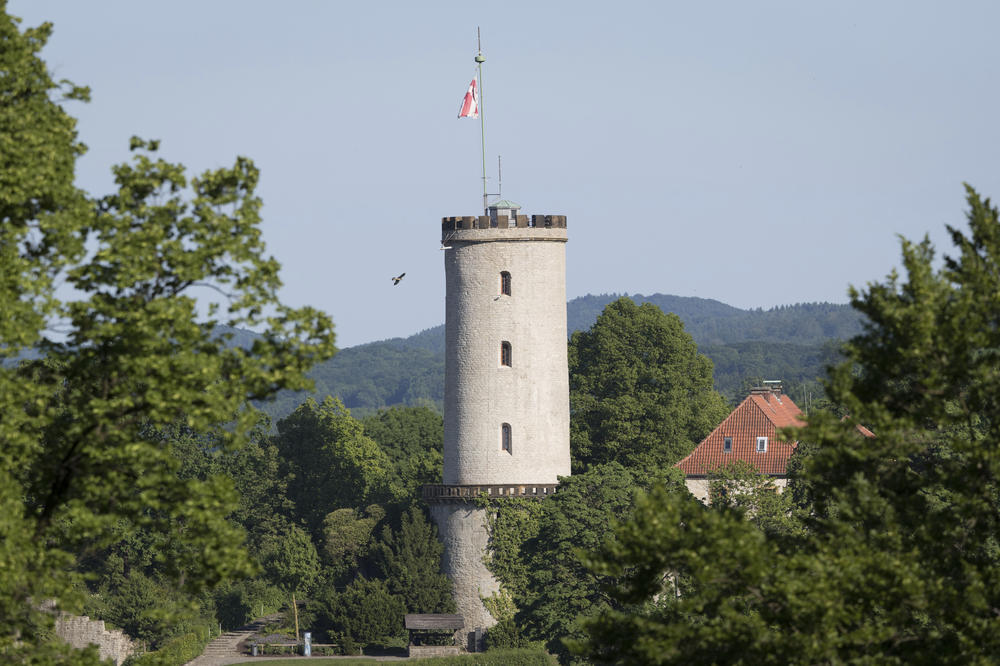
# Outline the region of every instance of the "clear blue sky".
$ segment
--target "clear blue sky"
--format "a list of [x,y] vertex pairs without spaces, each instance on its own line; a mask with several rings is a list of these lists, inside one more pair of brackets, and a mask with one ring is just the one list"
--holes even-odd
[[[482,26],[490,190],[494,192],[497,154],[503,156],[503,195],[522,204],[524,212],[568,215],[568,295],[659,292],[716,299],[743,308],[809,301],[845,302],[847,287],[882,278],[899,261],[898,233],[915,239],[927,234],[946,251],[945,224],[964,224],[964,181],[988,195],[1000,195],[998,165],[1000,57],[995,53],[1000,2],[527,2],[461,3],[204,0],[147,1],[9,0],[8,11],[31,25],[50,19],[56,30],[43,56],[57,76],[92,86],[93,103],[71,107],[89,151],[79,165],[79,183],[96,195],[111,189],[110,166],[127,158],[130,135],[162,139],[162,155],[198,171],[231,163],[236,155],[250,156],[261,169],[265,240],[283,268],[285,302],[317,306],[334,316],[340,346],[406,335],[444,322],[444,274],[439,242],[441,216],[479,214],[482,188],[478,122],[455,117],[475,65],[476,27]],[[389,278],[405,270],[407,277],[395,288]]]

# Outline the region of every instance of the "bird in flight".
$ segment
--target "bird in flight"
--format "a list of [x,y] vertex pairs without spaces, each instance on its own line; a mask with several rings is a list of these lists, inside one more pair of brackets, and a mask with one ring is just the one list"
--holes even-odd
[[401,274],[397,277],[393,277],[390,279],[394,282],[393,283],[394,286],[398,284],[403,278],[405,276],[405,272]]

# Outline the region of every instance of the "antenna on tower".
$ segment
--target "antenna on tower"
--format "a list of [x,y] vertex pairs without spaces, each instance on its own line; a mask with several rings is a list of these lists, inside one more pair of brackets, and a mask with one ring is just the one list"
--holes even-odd
[[501,161],[501,157],[498,153],[498,197],[502,200],[502,174]]

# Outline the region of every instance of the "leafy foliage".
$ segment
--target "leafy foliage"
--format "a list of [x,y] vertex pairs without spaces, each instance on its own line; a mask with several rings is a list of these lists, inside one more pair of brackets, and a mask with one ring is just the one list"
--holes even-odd
[[451,593],[451,583],[441,571],[441,557],[443,553],[443,546],[437,538],[437,531],[427,520],[422,510],[412,506],[403,516],[400,527],[397,531],[391,531],[386,527],[380,542],[376,547],[376,565],[390,592],[402,600],[407,613],[443,613],[454,612],[455,605]]
[[303,520],[313,534],[320,534],[323,521],[328,513],[339,508],[363,506],[386,498],[389,491],[389,459],[373,440],[364,434],[363,424],[354,419],[339,400],[327,397],[321,405],[310,398],[278,425],[279,434],[276,441],[288,475],[288,494],[295,506],[295,515]]
[[163,666],[177,664],[187,664],[201,654],[207,642],[207,634],[197,631],[193,631],[170,638],[159,650],[148,652],[129,661],[132,666]]
[[346,582],[354,578],[361,570],[361,563],[369,555],[374,539],[376,525],[385,517],[385,512],[380,505],[370,505],[362,517],[356,509],[350,508],[339,509],[328,514],[323,523],[323,555],[327,575],[335,582]]
[[[684,498],[657,492],[641,500],[635,514],[591,562],[594,571],[620,578],[612,596],[622,602],[654,602],[664,571],[682,572],[692,584],[676,603],[637,613],[610,612],[588,623],[589,638],[575,649],[598,663],[760,662],[797,663],[991,663],[1000,649],[995,618],[1000,599],[998,483],[1000,479],[1000,372],[996,352],[1000,347],[1000,214],[969,188],[969,235],[949,226],[957,253],[936,270],[931,243],[902,241],[904,280],[894,270],[885,281],[852,293],[852,304],[868,318],[864,331],[845,347],[849,361],[832,371],[827,390],[851,415],[845,420],[824,411],[812,414],[798,438],[812,444],[799,472],[805,483],[797,498],[808,503],[803,536],[760,530],[737,508],[700,509]],[[874,440],[861,437],[854,426],[861,422],[878,434]]]
[[627,466],[653,470],[672,464],[688,453],[728,412],[727,406],[712,386],[712,363],[700,354],[677,315],[666,315],[652,304],[637,305],[627,298],[610,303],[590,331],[573,333],[569,345],[571,444],[574,471],[615,460]]
[[709,475],[709,502],[713,508],[731,508],[743,513],[756,527],[768,533],[781,534],[798,534],[802,531],[801,519],[792,502],[794,493],[781,493],[771,478],[761,474],[750,462],[738,461],[714,469]]
[[608,580],[586,569],[576,555],[578,551],[594,549],[611,536],[612,525],[630,516],[635,489],[655,485],[682,483],[675,472],[637,479],[636,474],[616,462],[593,467],[585,473],[563,479],[558,493],[541,503],[513,500],[497,504],[490,525],[492,555],[488,565],[510,595],[517,609],[513,623],[520,629],[513,633],[509,622],[500,626],[512,642],[543,641],[548,651],[567,657],[562,637],[581,636],[580,620],[612,607],[612,600],[604,589]]
[[384,409],[362,419],[365,433],[376,441],[389,458],[394,475],[393,483],[399,488],[398,495],[412,497],[419,495],[419,487],[424,484],[440,483],[443,464],[442,450],[444,434],[442,415],[427,406]]
[[260,548],[262,562],[271,580],[276,581],[281,588],[290,593],[308,592],[313,587],[320,572],[320,563],[315,547],[307,532],[295,525],[289,525],[263,542]]
[[808,412],[823,401],[825,393],[821,382],[826,373],[826,368],[842,361],[839,341],[832,339],[824,343],[809,345],[768,341],[738,342],[725,345],[699,345],[699,351],[713,360],[713,385],[733,404],[740,402],[753,386],[760,386],[762,380],[781,379],[784,390],[801,408]]
[[325,587],[310,606],[310,611],[313,615],[315,628],[325,633],[336,642],[356,643],[363,646],[371,644],[388,645],[404,645],[405,633],[403,618],[406,612],[403,599],[390,593],[385,582],[380,580],[368,580],[362,577],[357,579],[341,592],[337,592],[333,587]]
[[283,601],[283,595],[279,589],[262,579],[248,579],[239,581],[229,581],[213,591],[215,617],[225,630],[232,630],[244,626],[256,618],[263,616],[265,612],[273,612],[279,608]]
[[[278,425],[277,445],[287,477],[288,494],[296,500],[292,516],[308,525],[323,513],[321,524],[311,530],[312,542],[318,544],[324,560],[323,575],[315,577],[315,593],[307,608],[312,628],[343,644],[401,644],[402,613],[448,612],[454,609],[450,583],[441,571],[442,546],[422,510],[412,504],[416,488],[423,478],[440,479],[441,416],[424,407],[386,410],[358,422],[336,399],[328,398],[321,405],[309,399]],[[369,628],[361,623],[365,617],[373,623]],[[369,427],[378,441],[366,435]]]
[[[152,434],[180,423],[231,451],[246,442],[258,419],[244,404],[281,391],[310,388],[304,371],[335,352],[330,318],[310,308],[290,309],[278,301],[278,262],[266,255],[259,229],[258,171],[247,158],[189,179],[182,166],[155,158],[157,143],[133,139],[134,160],[113,168],[118,191],[92,201],[72,187],[74,163],[83,150],[62,101],[87,98],[85,89],[53,82],[39,56],[52,26],[22,31],[0,5],[0,99],[0,311],[0,399],[5,415],[0,422],[0,544],[0,649],[12,660],[27,652],[40,663],[50,658],[44,619],[33,610],[38,600],[55,598],[63,608],[80,607],[82,586],[73,585],[76,556],[121,544],[140,531],[165,554],[157,563],[158,575],[191,593],[252,571],[239,531],[225,519],[237,504],[230,482],[184,475],[170,443]],[[217,329],[221,325],[264,329],[249,348],[229,345]],[[61,300],[53,288],[58,280],[68,287],[73,300]],[[141,593],[143,573],[133,570],[126,578]],[[27,359],[20,352],[31,345],[44,355]],[[210,303],[197,296],[222,295]]]

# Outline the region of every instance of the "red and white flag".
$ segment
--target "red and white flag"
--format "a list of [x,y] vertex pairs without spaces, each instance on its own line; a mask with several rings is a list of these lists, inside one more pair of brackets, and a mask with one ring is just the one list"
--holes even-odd
[[465,95],[458,117],[460,118],[464,117],[479,118],[479,96],[477,76],[474,76]]

